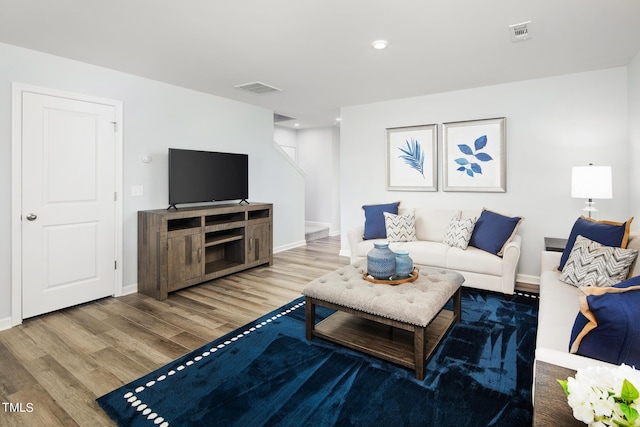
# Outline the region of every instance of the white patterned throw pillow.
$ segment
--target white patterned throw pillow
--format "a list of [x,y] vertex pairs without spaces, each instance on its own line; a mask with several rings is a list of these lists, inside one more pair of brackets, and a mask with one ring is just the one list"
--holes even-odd
[[413,212],[401,215],[397,215],[386,212],[384,212],[387,240],[390,242],[397,242],[416,241],[415,224],[415,216]]
[[447,232],[444,238],[443,243],[449,246],[466,250],[472,235],[477,219],[473,218],[461,219],[454,217],[452,217]]
[[582,236],[578,235],[560,277],[560,281],[577,286],[612,286],[626,279],[630,268],[639,253],[636,249],[627,249],[605,246]]

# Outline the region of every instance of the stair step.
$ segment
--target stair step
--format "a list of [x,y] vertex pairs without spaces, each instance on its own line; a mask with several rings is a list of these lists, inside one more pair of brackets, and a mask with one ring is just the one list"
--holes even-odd
[[305,240],[308,241],[317,239],[329,236],[329,228],[320,226],[305,226]]

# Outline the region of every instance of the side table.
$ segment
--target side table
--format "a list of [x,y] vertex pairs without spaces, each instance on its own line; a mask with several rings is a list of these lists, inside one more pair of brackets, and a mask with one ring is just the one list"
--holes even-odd
[[546,251],[563,252],[569,239],[560,238],[546,237],[544,238],[545,248]]
[[561,386],[557,381],[559,379],[566,379],[571,376],[575,375],[576,371],[549,363],[536,360],[533,423],[533,427],[540,427],[556,426],[571,427],[583,427],[586,425],[573,417],[571,408],[567,402],[567,398]]

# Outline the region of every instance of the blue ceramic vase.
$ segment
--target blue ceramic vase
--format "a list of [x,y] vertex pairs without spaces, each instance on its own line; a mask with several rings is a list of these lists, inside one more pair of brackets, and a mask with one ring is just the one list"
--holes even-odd
[[387,280],[396,273],[396,255],[389,247],[389,242],[376,242],[373,249],[370,250],[367,255],[367,273],[377,280]]
[[413,270],[413,261],[409,256],[409,252],[406,250],[398,250],[395,252],[396,258],[396,275],[398,279],[403,279],[409,277]]

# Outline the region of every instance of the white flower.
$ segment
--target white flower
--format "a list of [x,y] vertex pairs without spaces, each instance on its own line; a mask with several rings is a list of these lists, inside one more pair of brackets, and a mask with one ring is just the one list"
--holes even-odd
[[[568,395],[567,401],[572,409],[574,418],[587,424],[591,427],[628,426],[640,426],[640,418],[637,413],[640,402],[640,398],[637,388],[640,384],[640,371],[626,365],[621,365],[614,368],[601,366],[582,369],[578,370],[574,378],[569,378],[565,381],[560,381]],[[625,379],[628,383],[625,389]]]

